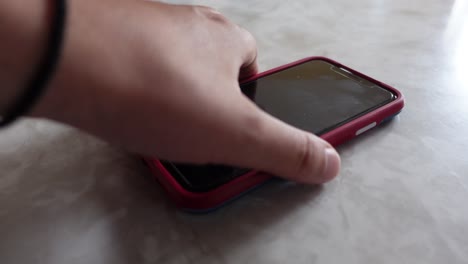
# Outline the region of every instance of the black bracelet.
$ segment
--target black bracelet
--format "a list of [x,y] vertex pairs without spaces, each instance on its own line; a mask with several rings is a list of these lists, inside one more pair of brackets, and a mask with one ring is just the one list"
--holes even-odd
[[43,93],[55,70],[61,53],[62,44],[64,37],[66,14],[66,0],[46,0],[54,3],[54,8],[51,20],[52,27],[49,36],[49,41],[44,54],[40,61],[32,78],[27,81],[25,89],[16,100],[11,107],[7,109],[4,116],[0,117],[0,127],[7,126],[23,115],[30,111],[33,106]]

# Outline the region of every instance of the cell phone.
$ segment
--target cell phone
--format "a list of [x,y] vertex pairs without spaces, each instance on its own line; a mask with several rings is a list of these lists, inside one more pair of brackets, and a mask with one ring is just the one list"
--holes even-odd
[[[341,144],[391,119],[401,111],[404,105],[403,95],[396,89],[330,59],[322,57],[309,57],[265,72],[243,81],[240,85],[242,92],[266,112],[289,124],[317,135],[327,141],[334,146]],[[239,168],[215,164],[209,165],[196,165],[176,163],[155,158],[144,158],[147,164],[156,178],[179,207],[189,212],[205,212],[213,210],[237,198],[271,179],[272,175],[247,168]]]

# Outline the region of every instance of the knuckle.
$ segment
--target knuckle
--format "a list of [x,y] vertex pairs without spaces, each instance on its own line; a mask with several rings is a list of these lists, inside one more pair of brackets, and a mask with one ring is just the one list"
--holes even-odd
[[293,167],[293,174],[292,176],[298,180],[303,179],[301,178],[307,177],[308,169],[311,155],[311,147],[312,143],[306,135],[302,135],[302,140],[303,144],[298,148],[298,151],[295,158],[295,163]]
[[243,28],[239,26],[238,27],[239,41],[241,45],[238,47],[242,47],[244,56],[243,59],[243,63],[244,61],[243,67],[250,66],[257,61],[258,52],[257,47],[257,43],[254,37],[250,32]]
[[221,13],[217,10],[211,7],[205,6],[194,6],[195,9],[202,15],[211,20],[221,23],[225,24],[229,24],[230,23],[228,19]]
[[305,179],[315,178],[320,177],[324,169],[325,164],[322,156],[319,152],[322,148],[316,144],[319,144],[308,135],[304,134],[302,139],[303,143],[299,149],[296,158],[296,163],[293,170],[293,176],[296,180],[301,182],[310,181]]
[[247,54],[252,58],[249,58],[249,61],[253,61],[252,62],[256,60],[258,52],[257,47],[257,43],[255,38],[250,32],[245,29],[241,27],[239,27],[240,31],[240,33],[244,48],[245,47],[247,47],[250,52]]
[[240,26],[237,26],[240,37],[241,41],[242,39],[243,44],[251,48],[256,50],[257,44],[256,40],[252,33]]
[[242,31],[242,35],[245,42],[251,46],[256,47],[256,40],[252,33],[245,29],[241,27],[240,27]]

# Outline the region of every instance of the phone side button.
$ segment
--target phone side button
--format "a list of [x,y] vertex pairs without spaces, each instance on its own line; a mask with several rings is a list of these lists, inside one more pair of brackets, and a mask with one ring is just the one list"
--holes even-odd
[[371,129],[377,125],[377,124],[378,123],[374,122],[366,126],[361,128],[362,129],[357,130],[355,134],[357,136]]

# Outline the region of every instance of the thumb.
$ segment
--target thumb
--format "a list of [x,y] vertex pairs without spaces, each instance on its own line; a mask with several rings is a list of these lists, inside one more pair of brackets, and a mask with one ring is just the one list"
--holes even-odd
[[[242,118],[235,118],[242,124],[237,124],[236,128],[249,128],[247,129],[238,129],[236,138],[242,142],[232,142],[236,145],[230,148],[229,154],[225,156],[229,157],[231,163],[271,173],[284,178],[302,183],[319,184],[326,182],[334,178],[338,174],[340,167],[340,158],[337,152],[329,143],[314,135],[286,124],[259,109],[259,108],[252,104],[253,107],[247,107],[242,109],[250,109],[247,111],[243,111]],[[242,150],[235,150],[242,145]]]

